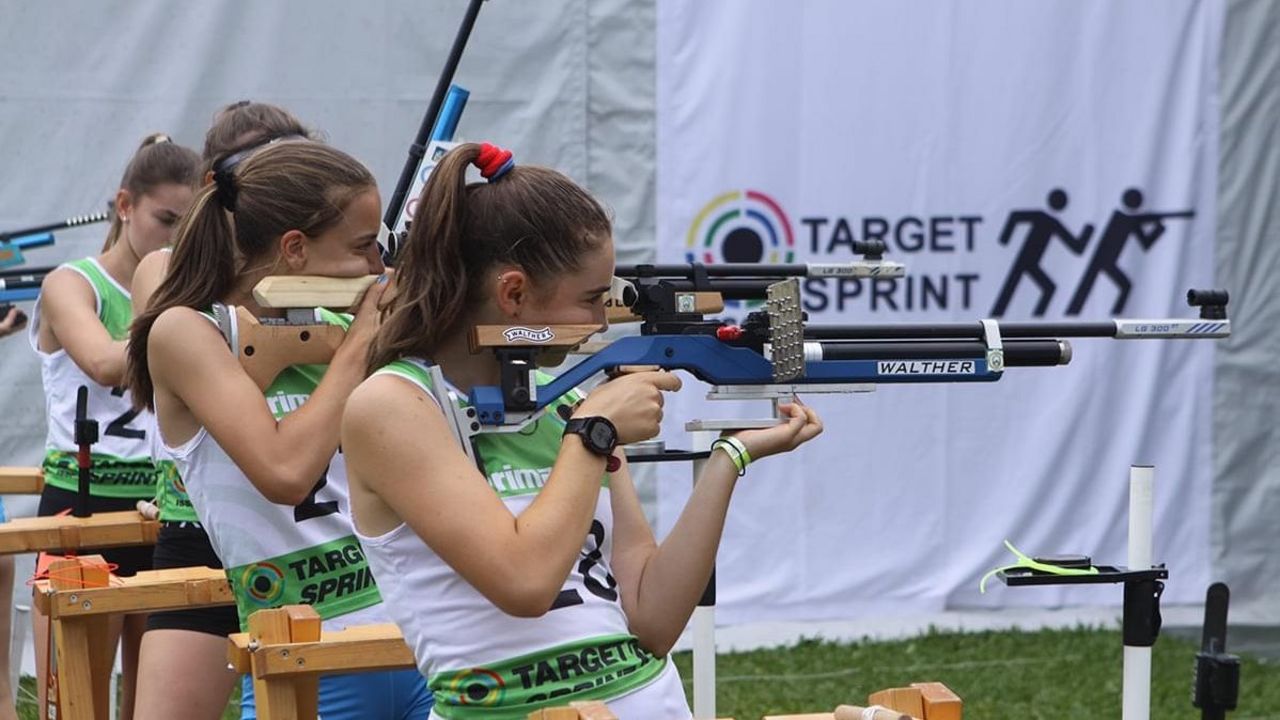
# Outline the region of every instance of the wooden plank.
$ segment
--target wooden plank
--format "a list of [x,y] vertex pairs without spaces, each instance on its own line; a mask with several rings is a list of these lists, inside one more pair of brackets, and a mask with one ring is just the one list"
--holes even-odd
[[244,307],[236,307],[237,325],[237,357],[242,367],[260,389],[265,390],[285,368],[293,365],[316,364],[328,364],[345,338],[346,330],[340,326],[324,323],[301,325],[263,324]]
[[21,518],[0,524],[0,554],[7,554],[61,550],[75,550],[86,547],[110,547],[154,545],[160,527],[157,521],[144,519],[136,510],[125,511],[98,513],[86,518],[77,518],[67,515]]
[[602,329],[599,325],[580,324],[576,325],[497,326],[493,325],[474,326],[469,341],[473,350],[489,347],[537,347],[556,348],[575,347]]
[[115,578],[109,587],[72,591],[56,591],[47,580],[35,582],[34,600],[38,608],[52,618],[85,615],[146,612],[226,605],[234,605],[234,597],[223,570],[204,567],[142,571],[130,578]]
[[939,682],[928,682],[926,683],[912,683],[911,687],[921,690],[924,713],[922,720],[962,720],[962,699],[944,684]]
[[264,308],[310,308],[321,307],[343,310],[352,308],[361,295],[379,276],[375,274],[351,278],[342,278],[318,276],[269,276],[260,281],[253,290],[254,299]]
[[38,467],[0,467],[0,494],[40,494],[43,490],[44,482],[42,469]]
[[286,648],[264,645],[250,653],[254,675],[267,678],[336,672],[360,672],[415,668],[416,664],[411,650],[404,641],[399,629],[393,624],[380,624],[323,633],[319,641],[307,643],[292,643]]

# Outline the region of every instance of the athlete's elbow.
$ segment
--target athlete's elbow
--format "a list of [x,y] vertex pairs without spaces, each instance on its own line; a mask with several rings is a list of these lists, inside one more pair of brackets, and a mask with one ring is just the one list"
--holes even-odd
[[489,598],[498,608],[508,615],[523,618],[538,618],[549,612],[554,605],[562,583],[539,582],[534,578],[526,578],[506,585],[504,591],[495,593]]
[[296,506],[302,504],[309,496],[316,484],[316,480],[305,475],[289,472],[285,469],[276,469],[251,478],[258,491],[270,502],[283,505]]
[[83,369],[93,382],[103,387],[118,387],[124,382],[123,368],[121,364],[107,358],[100,358],[90,361]]
[[635,636],[640,647],[656,657],[663,657],[670,653],[680,634],[678,630],[673,632],[654,623],[637,622],[633,620],[629,624],[629,630]]

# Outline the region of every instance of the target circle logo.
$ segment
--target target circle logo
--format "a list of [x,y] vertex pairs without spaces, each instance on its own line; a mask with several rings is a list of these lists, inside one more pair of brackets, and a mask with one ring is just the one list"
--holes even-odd
[[492,706],[497,705],[503,698],[505,694],[505,685],[499,674],[484,668],[474,668],[466,671],[455,677],[451,683],[451,688],[461,705]]
[[686,261],[706,263],[792,263],[795,255],[795,240],[792,226],[784,210],[773,198],[759,191],[747,189],[725,192],[708,202],[694,218],[686,237]]
[[264,562],[249,565],[242,572],[240,576],[240,585],[245,589],[247,597],[255,604],[265,607],[271,607],[280,600],[284,592],[284,576],[281,570],[273,564]]

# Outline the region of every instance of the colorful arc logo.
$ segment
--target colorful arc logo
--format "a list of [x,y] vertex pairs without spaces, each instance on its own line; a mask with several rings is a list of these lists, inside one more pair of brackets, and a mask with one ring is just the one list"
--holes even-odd
[[793,229],[786,214],[778,203],[766,194],[753,190],[733,190],[717,196],[701,209],[695,217],[688,231],[686,245],[686,261],[708,263],[793,263],[795,243]]
[[505,694],[505,685],[498,673],[482,668],[476,668],[465,671],[454,678],[451,684],[451,689],[456,695],[460,704],[465,705],[494,706],[498,704],[503,698]]
[[256,563],[245,568],[240,577],[242,587],[245,588],[247,597],[255,604],[265,607],[272,607],[284,594],[284,576],[280,569],[271,563]]

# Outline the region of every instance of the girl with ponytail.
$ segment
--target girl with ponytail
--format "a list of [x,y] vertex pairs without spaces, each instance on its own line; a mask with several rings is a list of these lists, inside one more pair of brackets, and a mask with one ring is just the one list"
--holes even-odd
[[[194,720],[221,718],[238,676],[226,670],[226,636],[239,631],[239,619],[233,605],[152,613],[148,617],[140,653],[138,689],[139,718],[165,718],[182,717]],[[270,104],[241,101],[220,109],[206,134],[201,166],[204,186],[212,183],[216,165],[229,169],[257,149],[277,140],[311,137],[312,133],[288,111]],[[174,463],[157,439],[153,444],[153,456],[163,475],[157,496],[158,516],[161,526],[152,556],[154,569],[199,566],[223,568],[205,532]],[[134,276],[133,305],[135,316],[144,313],[169,267],[170,247],[146,256]],[[153,430],[153,440],[160,434]]]
[[[216,317],[235,318],[226,306],[239,306],[264,319],[284,313],[257,305],[251,291],[267,275],[314,275],[356,277],[383,271],[376,240],[380,224],[380,202],[373,178],[359,162],[338,150],[307,140],[284,140],[258,149],[234,164],[217,165],[213,184],[203,187],[179,229],[167,274],[130,331],[128,381],[135,398],[155,410],[165,452],[173,458],[199,520],[228,575],[242,628],[255,610],[299,603],[313,604],[328,629],[387,621],[384,606],[354,535],[349,517],[344,459],[338,444],[338,425],[347,396],[363,378],[370,342],[379,324],[377,305],[386,285],[385,275],[365,292],[353,319],[323,311],[328,322],[347,326],[346,338],[329,364],[287,367],[263,392],[247,374],[231,350]],[[417,673],[403,671],[321,677],[319,712],[327,720],[424,718],[430,710],[430,696]],[[242,694],[242,718],[256,718],[251,678]],[[173,708],[147,708],[144,717],[173,717]]]
[[[567,177],[546,168],[515,165],[510,153],[490,145],[467,144],[450,151],[432,171],[397,263],[397,290],[369,358],[373,374],[352,394],[344,413],[341,438],[347,462],[355,528],[383,595],[437,698],[432,718],[513,720],[539,708],[583,700],[604,700],[622,720],[690,718],[680,678],[667,656],[707,585],[733,486],[750,460],[792,450],[822,431],[817,415],[799,402],[782,405],[787,419],[774,428],[742,432],[718,442],[673,533],[658,545],[648,527],[621,451],[615,446],[656,436],[662,414],[662,393],[680,388],[677,376],[663,372],[634,373],[606,382],[586,397],[572,392],[520,433],[480,433],[475,439],[477,462],[470,461],[454,437],[432,386],[431,366],[438,366],[455,397],[463,399],[473,386],[499,384],[499,368],[492,352],[472,352],[467,338],[475,325],[605,324],[604,297],[615,269],[610,224],[600,205]],[[485,182],[466,183],[466,172],[474,164]]]
[[[136,411],[124,384],[127,332],[131,319],[130,292],[136,268],[145,256],[169,244],[176,224],[191,203],[200,160],[194,152],[173,142],[164,134],[147,136],[127,166],[115,198],[115,213],[101,254],[67,263],[47,275],[28,330],[32,346],[39,356],[47,404],[48,432],[43,468],[45,483],[38,515],[54,515],[74,506],[78,484],[74,426],[78,387],[88,386],[88,417],[98,421],[102,434],[92,453],[91,511],[133,510],[138,500],[153,497],[160,475],[151,458],[147,414]],[[146,617],[129,615],[122,621],[125,634],[121,704],[123,718],[131,713],[138,649]],[[114,567],[115,574],[127,577],[150,567],[150,547],[97,550]],[[46,619],[33,607],[41,708],[44,702],[48,631]],[[113,621],[113,638],[121,634],[121,621]]]

